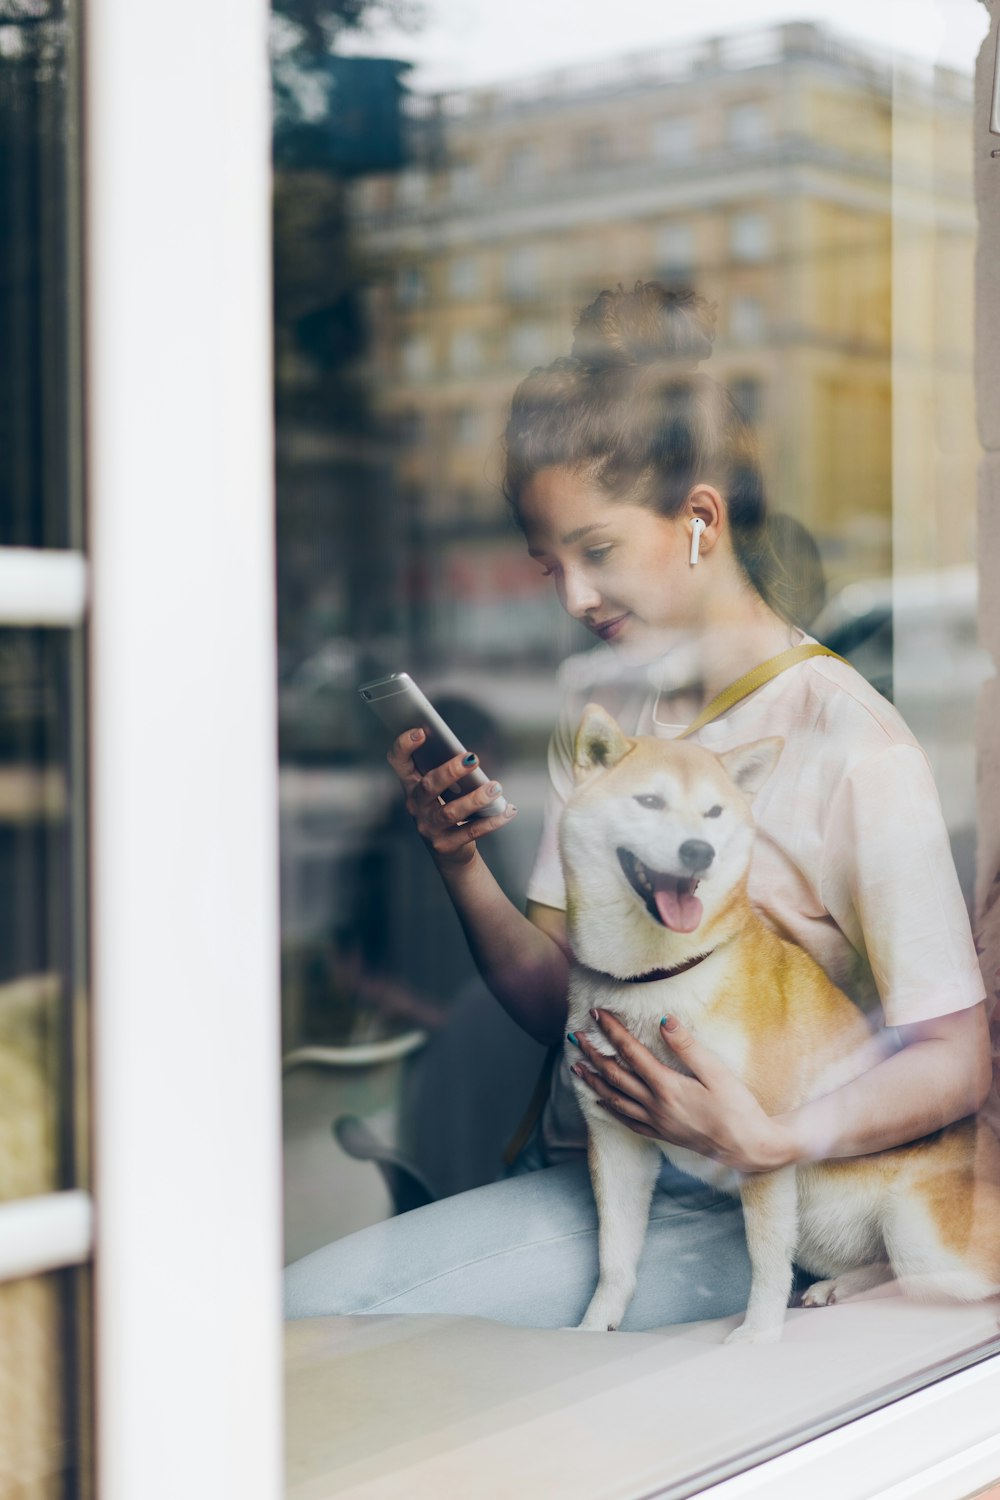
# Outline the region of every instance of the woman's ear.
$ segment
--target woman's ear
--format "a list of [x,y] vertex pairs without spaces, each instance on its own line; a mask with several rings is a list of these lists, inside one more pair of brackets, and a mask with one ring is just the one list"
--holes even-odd
[[694,519],[699,519],[705,528],[700,532],[699,549],[703,554],[709,552],[717,541],[721,531],[725,515],[725,506],[720,493],[713,486],[706,484],[697,484],[687,495],[682,513],[688,527]]

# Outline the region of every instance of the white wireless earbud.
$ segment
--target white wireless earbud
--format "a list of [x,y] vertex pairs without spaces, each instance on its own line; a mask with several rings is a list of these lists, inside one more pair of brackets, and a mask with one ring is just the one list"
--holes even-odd
[[696,565],[699,559],[700,538],[706,527],[706,523],[699,517],[694,517],[691,523],[692,539],[691,543],[690,560],[691,566]]

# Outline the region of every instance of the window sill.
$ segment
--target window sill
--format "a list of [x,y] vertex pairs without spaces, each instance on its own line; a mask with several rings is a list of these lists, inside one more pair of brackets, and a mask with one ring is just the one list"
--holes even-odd
[[[995,1422],[980,1432],[929,1416],[932,1406],[955,1382],[939,1380],[940,1374],[997,1347],[997,1306],[918,1306],[885,1289],[828,1310],[791,1310],[781,1345],[719,1347],[735,1319],[641,1334],[591,1335],[512,1328],[466,1317],[380,1315],[305,1320],[287,1325],[287,1500],[465,1494],[485,1500],[523,1491],[526,1474],[545,1500],[629,1500],[652,1495],[690,1496],[713,1482],[723,1495],[782,1495],[780,1467],[797,1466],[788,1494],[824,1493],[818,1475],[805,1476],[801,1460],[814,1449],[828,1479],[831,1471],[822,1446],[837,1448],[832,1460],[850,1474],[852,1439],[866,1424],[842,1425],[868,1411],[874,1424],[909,1404],[884,1405],[934,1380],[938,1384],[910,1399],[929,1408],[918,1424],[919,1440],[891,1438],[887,1470],[867,1457],[854,1486],[838,1481],[839,1500],[875,1496],[995,1432]],[[1000,1387],[1000,1360],[978,1366]],[[958,1481],[941,1495],[961,1496],[977,1488]],[[773,1465],[761,1462],[810,1439]],[[954,1379],[967,1382],[978,1374],[972,1369]]]

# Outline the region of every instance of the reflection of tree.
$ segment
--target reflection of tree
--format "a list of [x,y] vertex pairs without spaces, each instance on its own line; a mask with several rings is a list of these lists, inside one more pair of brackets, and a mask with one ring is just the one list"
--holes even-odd
[[71,105],[72,34],[60,0],[0,0],[0,348],[0,544],[65,545],[71,475],[67,439],[71,379],[69,330],[70,278],[78,259],[70,248],[75,237],[69,173],[76,174],[76,124]]
[[[274,274],[278,508],[277,512],[279,652],[285,668],[335,635],[349,636],[363,646],[375,636],[393,634],[399,605],[399,547],[387,438],[373,412],[367,359],[369,343],[364,267],[355,259],[346,214],[347,179],[357,173],[396,169],[403,163],[400,74],[407,65],[385,59],[339,57],[332,51],[343,32],[362,29],[375,18],[411,24],[417,12],[409,0],[275,0],[273,47],[275,105]],[[287,753],[294,738],[294,726],[284,726],[283,743]]]

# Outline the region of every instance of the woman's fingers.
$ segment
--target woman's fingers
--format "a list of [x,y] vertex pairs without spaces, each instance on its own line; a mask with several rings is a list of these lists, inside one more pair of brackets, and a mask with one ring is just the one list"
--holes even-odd
[[624,1061],[628,1068],[647,1085],[657,1085],[661,1083],[664,1066],[616,1017],[606,1010],[596,1011],[590,1013],[615,1049],[616,1054]]
[[621,1118],[627,1123],[637,1127],[642,1126],[647,1133],[651,1133],[648,1111],[644,1102],[630,1094],[613,1086],[607,1077],[578,1063],[573,1068],[573,1072],[597,1097],[597,1101],[608,1108],[610,1112]]
[[413,761],[413,755],[426,738],[424,729],[417,728],[405,732],[394,740],[387,754],[387,761],[404,785],[409,787],[419,782],[422,778],[422,774]]
[[472,753],[458,754],[426,774],[421,772],[412,758],[425,737],[424,730],[416,729],[397,736],[386,758],[406,789],[406,804],[420,834],[438,859],[449,859],[461,855],[463,860],[472,856],[471,846],[480,838],[506,823],[517,813],[511,804],[502,814],[490,817],[475,816],[478,812],[501,796],[502,789],[499,783],[491,782],[460,797],[444,800],[443,794],[478,766],[478,758]]
[[573,1034],[575,1042],[591,1068],[573,1069],[585,1082],[593,1087],[596,1079],[609,1086],[617,1094],[626,1096],[642,1104],[648,1104],[651,1098],[651,1092],[646,1082],[633,1071],[622,1065],[618,1058],[605,1056],[595,1047],[583,1033]]

